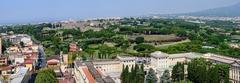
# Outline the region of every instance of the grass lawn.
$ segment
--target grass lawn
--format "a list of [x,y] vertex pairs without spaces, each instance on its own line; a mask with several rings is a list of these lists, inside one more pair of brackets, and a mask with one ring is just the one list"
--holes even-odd
[[144,37],[145,41],[155,41],[168,40],[175,39],[177,36],[173,34],[169,34],[171,35],[131,35],[127,36],[129,37],[129,39],[135,40],[135,38],[140,37]]
[[157,41],[166,40],[174,39],[178,36],[172,34],[170,35],[143,35],[144,39],[147,41],[155,41],[153,40]]

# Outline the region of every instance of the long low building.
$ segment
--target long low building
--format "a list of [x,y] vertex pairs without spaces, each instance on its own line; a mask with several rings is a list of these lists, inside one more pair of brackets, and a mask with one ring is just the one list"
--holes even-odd
[[229,76],[232,82],[233,83],[239,83],[240,81],[240,59],[233,58],[219,55],[214,54],[210,53],[203,54],[191,52],[189,53],[169,54],[168,54],[158,51],[157,52],[151,53],[151,63],[150,63],[155,70],[157,71],[158,75],[162,75],[163,71],[167,69],[171,71],[173,67],[173,66],[177,64],[177,62],[181,62],[183,63],[191,61],[192,59],[199,58],[204,58],[209,61],[213,62],[215,64],[226,64],[230,65],[230,72]]
[[[137,57],[117,56],[117,58],[112,60],[100,60],[92,61],[90,62],[92,66],[91,67],[87,66],[84,62],[79,61],[75,61],[75,79],[79,81],[81,83],[96,83],[98,79],[95,78],[99,75],[104,78],[106,77],[110,77],[114,82],[115,83],[121,83],[120,79],[120,75],[122,71],[123,67],[129,66],[130,67],[129,69],[142,60],[148,60],[143,63],[145,65],[144,69],[146,73],[150,68],[154,69],[157,73],[158,77],[162,75],[162,74],[166,69],[171,71],[173,67],[173,66],[177,64],[177,62],[185,63],[191,61],[192,59],[199,58],[204,58],[214,63],[215,64],[229,64],[231,68],[230,69],[230,74],[229,76],[232,82],[233,83],[239,83],[240,81],[240,59],[233,58],[209,53],[204,54],[191,52],[187,53],[171,54],[164,53],[159,51],[157,51],[150,54],[150,59],[148,56],[147,58],[141,57]],[[94,69],[94,72],[99,72],[96,74],[91,74],[93,73],[88,74],[88,72],[92,72],[91,69]],[[85,71],[84,73],[84,69],[85,67]],[[103,83],[108,83],[106,82],[105,82]],[[186,70],[185,73],[187,72]]]

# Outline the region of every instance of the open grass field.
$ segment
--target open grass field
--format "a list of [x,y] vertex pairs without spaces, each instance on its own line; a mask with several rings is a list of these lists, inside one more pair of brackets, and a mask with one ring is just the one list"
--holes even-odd
[[174,39],[178,36],[171,34],[173,35],[143,35],[144,39],[147,41],[156,41],[169,40]]
[[173,34],[169,34],[171,35],[135,35],[129,36],[128,35],[129,39],[135,40],[135,38],[140,37],[144,37],[145,41],[158,41],[171,40],[177,38],[177,36]]

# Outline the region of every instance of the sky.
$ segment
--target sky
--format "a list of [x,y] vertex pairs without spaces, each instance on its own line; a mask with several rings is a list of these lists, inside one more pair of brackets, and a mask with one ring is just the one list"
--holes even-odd
[[165,14],[184,13],[198,11],[215,8],[221,7],[228,6],[238,3],[240,0],[0,0],[0,24],[5,24],[28,23],[45,22],[50,21],[57,21],[69,19],[87,19],[101,17],[112,17],[139,16],[153,14]]

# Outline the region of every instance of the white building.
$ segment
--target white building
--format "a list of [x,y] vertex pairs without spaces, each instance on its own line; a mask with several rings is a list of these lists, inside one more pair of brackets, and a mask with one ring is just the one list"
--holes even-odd
[[204,54],[191,52],[189,53],[169,54],[163,53],[158,51],[157,52],[151,53],[151,63],[150,65],[155,69],[158,74],[158,76],[162,74],[165,69],[172,70],[173,66],[177,64],[177,62],[179,62],[183,63],[191,61],[192,59],[199,58],[204,58],[209,61],[213,62],[215,64],[226,64],[230,65],[230,71],[229,76],[232,82],[235,83],[239,83],[240,81],[240,59],[233,58],[219,55],[214,54],[210,53]]
[[[191,52],[187,53],[172,54],[168,54],[158,51],[151,53],[150,58],[150,63],[146,63],[144,67],[144,70],[147,71],[151,68],[155,70],[157,74],[157,77],[161,76],[163,72],[167,69],[171,72],[173,66],[177,64],[177,62],[184,63],[188,62],[196,58],[204,58],[214,63],[215,64],[229,64],[231,68],[230,69],[230,74],[229,76],[232,82],[235,83],[239,83],[240,79],[240,59],[232,58],[209,53],[205,54]],[[133,68],[137,62],[137,57],[135,57],[117,56],[117,59],[113,60],[109,60],[93,61],[92,63],[97,70],[97,71],[101,72],[101,75],[104,76],[110,76],[116,82],[117,79],[119,81],[116,83],[119,83],[120,74],[122,71],[122,67],[130,66],[129,67],[130,70],[132,66]],[[83,75],[78,75],[78,72],[76,75],[77,80],[78,79],[80,79],[79,76],[83,76],[81,78],[82,80],[87,79],[84,75],[84,73],[82,73]],[[80,63],[76,63],[74,64],[78,64]],[[187,73],[186,69],[185,72],[186,73]],[[79,71],[81,70],[76,70]],[[89,82],[84,82],[87,83]]]
[[[136,58],[134,57],[121,56],[117,56],[117,60],[119,60],[122,66],[126,67],[127,65],[129,68],[130,69],[135,66],[136,62]],[[122,68],[122,67],[121,66],[121,68]]]
[[155,67],[156,69],[160,69],[164,70],[169,68],[168,59],[169,58],[168,54],[158,51],[157,51],[153,53],[151,53],[151,62],[150,60],[151,65]]
[[232,83],[239,83],[240,81],[240,59],[233,58],[224,56],[216,55],[217,54],[206,53],[208,54],[204,54],[204,58],[205,58],[210,61],[216,64],[226,64],[230,65],[229,78],[231,79]]
[[94,61],[92,62],[95,68],[103,73],[109,73],[113,72],[120,73],[122,72],[122,66],[120,61],[116,60],[101,60],[97,61]]

